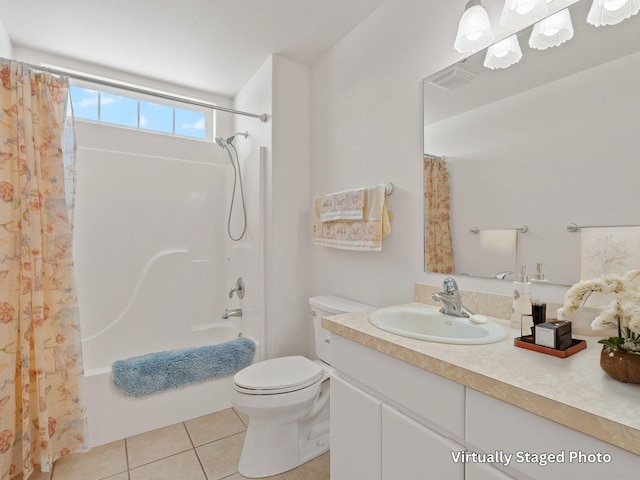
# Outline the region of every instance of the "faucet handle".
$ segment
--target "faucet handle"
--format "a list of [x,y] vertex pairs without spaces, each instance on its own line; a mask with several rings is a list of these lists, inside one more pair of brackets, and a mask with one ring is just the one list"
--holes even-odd
[[245,287],[244,282],[242,277],[239,277],[236,282],[232,287],[229,293],[230,300],[233,296],[234,292],[238,294],[237,295],[239,299],[243,299],[245,292]]
[[449,277],[446,277],[443,283],[443,289],[445,293],[452,293],[457,291],[458,287],[456,282],[453,278]]

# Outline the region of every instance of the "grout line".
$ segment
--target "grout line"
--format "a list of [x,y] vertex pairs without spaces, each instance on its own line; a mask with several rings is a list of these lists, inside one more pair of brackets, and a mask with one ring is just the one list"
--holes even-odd
[[128,440],[126,437],[124,440],[125,457],[127,470],[127,476],[128,480],[130,480],[130,467],[128,449]]
[[192,438],[188,428],[186,424],[186,422],[182,422],[182,424],[186,432],[190,442],[193,448],[195,449],[195,445]]
[[186,422],[182,422],[183,425],[186,431],[191,444],[193,448],[192,449],[201,468],[203,474],[206,480],[207,479],[208,480],[208,476],[196,449],[196,447],[191,436],[188,428],[186,424]]
[[[146,466],[165,459],[182,454],[189,451],[190,450],[196,450],[193,448],[187,448],[187,449],[179,451],[151,461],[138,465],[132,468],[128,468],[127,472],[128,471],[129,471],[140,468],[141,467]],[[100,479],[103,480],[105,479]]]
[[242,431],[238,432],[227,435],[223,437],[218,438],[214,440],[209,441],[197,446],[197,447],[194,448],[199,448],[203,446],[212,444],[213,443],[233,437],[237,435],[244,434],[246,434],[246,429]]
[[233,406],[231,409],[234,413],[236,416],[244,426],[246,431],[247,427],[248,429],[248,424],[244,422],[243,418],[240,415]]

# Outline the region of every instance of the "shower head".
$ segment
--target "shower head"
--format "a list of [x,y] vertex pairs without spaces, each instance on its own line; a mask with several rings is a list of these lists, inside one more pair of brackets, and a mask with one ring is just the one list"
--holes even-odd
[[216,143],[222,148],[226,148],[227,146],[232,144],[236,136],[241,135],[239,136],[244,136],[245,139],[248,138],[248,131],[244,131],[246,132],[237,132],[225,140],[220,136],[215,138]]
[[215,140],[218,145],[223,148],[227,148],[226,145],[225,140],[221,137],[216,137]]

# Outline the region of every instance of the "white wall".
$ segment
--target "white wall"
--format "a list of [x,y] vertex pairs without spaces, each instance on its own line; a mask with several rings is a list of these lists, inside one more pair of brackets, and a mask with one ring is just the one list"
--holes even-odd
[[[394,213],[391,235],[384,240],[383,250],[378,253],[351,252],[315,246],[311,249],[311,291],[337,294],[378,306],[405,302],[412,299],[414,281],[440,285],[444,275],[423,273],[422,150],[422,79],[460,59],[452,47],[464,2],[448,2],[417,0],[395,0],[387,2],[311,67],[311,167],[310,200],[315,195],[366,184],[391,181],[396,185],[396,191],[389,199],[389,207]],[[458,277],[460,288],[510,295],[512,288],[509,282]],[[501,2],[485,2],[496,26]],[[549,288],[546,300],[561,299],[564,289]]]
[[8,58],[12,58],[13,54],[13,48],[12,43],[8,34],[5,25],[0,17],[0,57]]
[[444,48],[444,44],[453,42],[460,11],[447,2],[426,2],[422,0],[388,1],[311,67],[311,197],[333,191],[382,182],[392,182],[397,187],[387,203],[394,216],[391,226],[392,233],[384,239],[382,252],[353,252],[315,246],[311,249],[312,269],[312,289],[318,292],[340,295],[377,306],[411,301],[414,281],[427,279],[422,271],[422,80],[427,74],[449,65],[455,58],[453,48]]
[[307,67],[274,54],[259,70],[237,95],[234,101],[234,108],[255,113],[269,113],[269,121],[265,123],[239,116],[235,118],[235,130],[248,130],[250,136],[246,144],[241,140],[236,143],[242,149],[264,145],[268,147],[266,177],[266,292],[266,357],[270,358],[283,355],[306,354],[308,349],[309,314],[308,261],[310,238],[306,220],[309,214],[308,192],[309,166],[309,72]]

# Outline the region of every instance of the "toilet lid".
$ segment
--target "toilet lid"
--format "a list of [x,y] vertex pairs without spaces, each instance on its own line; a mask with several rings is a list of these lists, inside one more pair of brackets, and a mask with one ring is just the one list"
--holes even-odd
[[234,376],[234,383],[244,391],[248,390],[263,394],[272,393],[282,393],[303,388],[318,381],[323,376],[323,367],[301,356],[291,356],[272,359],[260,362],[243,369]]

